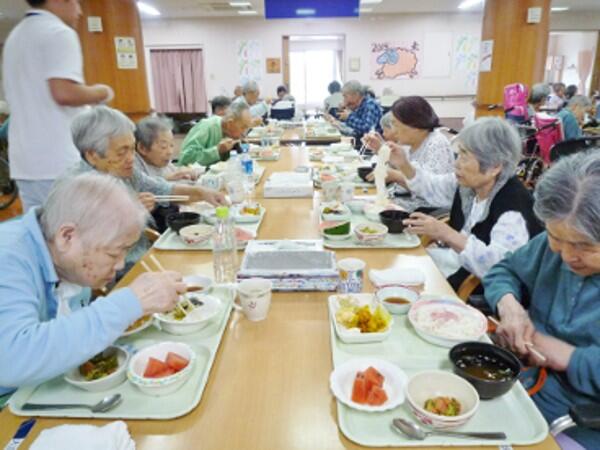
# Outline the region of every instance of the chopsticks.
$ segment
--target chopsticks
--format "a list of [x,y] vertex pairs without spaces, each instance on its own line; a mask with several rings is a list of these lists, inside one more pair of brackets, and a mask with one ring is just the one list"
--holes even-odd
[[[525,342],[525,345],[528,347],[529,351],[542,361],[546,361],[547,359],[545,356],[536,349],[533,343],[529,342]],[[492,316],[487,316],[488,319],[497,326],[500,326],[500,322],[495,318]]]
[[[161,272],[165,272],[165,269],[154,255],[150,255],[150,259],[159,270]],[[154,272],[148,265],[145,261],[141,260],[140,262],[143,268],[148,272]],[[175,305],[187,318],[188,313],[179,302]],[[195,307],[191,301],[185,297],[181,295],[186,302],[188,306],[192,309]]]
[[190,200],[190,197],[187,195],[155,195],[155,201],[160,202],[186,202]]

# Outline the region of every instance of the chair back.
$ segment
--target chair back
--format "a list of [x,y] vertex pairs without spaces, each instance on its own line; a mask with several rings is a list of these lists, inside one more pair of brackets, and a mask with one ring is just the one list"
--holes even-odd
[[529,120],[528,105],[527,101],[529,95],[527,86],[521,83],[516,83],[505,86],[504,91],[503,107],[505,112],[506,119],[519,123]]
[[580,151],[584,151],[590,148],[600,146],[600,136],[590,136],[586,137],[559,142],[552,146],[550,153],[550,161],[553,162],[559,159],[559,158],[571,155]]

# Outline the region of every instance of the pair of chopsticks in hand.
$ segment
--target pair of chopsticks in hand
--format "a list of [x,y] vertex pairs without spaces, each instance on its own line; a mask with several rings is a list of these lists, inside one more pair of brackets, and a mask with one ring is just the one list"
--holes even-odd
[[[529,342],[525,342],[525,344],[528,348],[530,352],[536,356],[539,359],[543,361],[547,361],[547,358],[535,348],[533,343]],[[500,322],[495,318],[492,316],[487,316],[489,320],[497,326],[500,326]]]
[[154,197],[156,202],[186,202],[190,200],[190,197],[187,195],[155,195]]
[[[165,272],[165,269],[154,255],[150,255],[150,259],[158,269],[161,272]],[[184,307],[183,307],[179,301],[176,305],[176,309],[177,308],[187,317],[188,313]],[[145,261],[141,260],[141,264],[145,271],[150,272],[154,272],[148,265]],[[181,296],[185,301],[187,305],[191,310],[195,308],[194,304],[187,298],[183,296]]]

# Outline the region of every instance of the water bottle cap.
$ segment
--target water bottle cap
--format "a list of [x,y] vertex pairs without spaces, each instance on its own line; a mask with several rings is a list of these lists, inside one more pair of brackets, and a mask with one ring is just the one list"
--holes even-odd
[[225,206],[220,206],[216,208],[216,217],[222,219],[228,218],[229,214],[229,208]]
[[237,152],[236,150],[232,150],[230,153],[230,155],[231,157],[236,156],[237,156]]

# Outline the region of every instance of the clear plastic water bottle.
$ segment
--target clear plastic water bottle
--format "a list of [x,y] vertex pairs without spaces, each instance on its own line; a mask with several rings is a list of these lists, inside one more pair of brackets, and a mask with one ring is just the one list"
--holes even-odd
[[216,209],[216,217],[217,219],[213,235],[213,255],[214,277],[216,283],[233,283],[236,281],[237,259],[237,249],[234,226],[229,216],[229,208],[221,206]]
[[227,172],[226,174],[227,182],[237,180],[239,180],[242,174],[241,166],[237,151],[234,150],[230,152],[230,156],[227,165]]
[[252,197],[255,184],[254,171],[254,163],[252,159],[248,153],[243,153],[241,160],[241,164],[243,175],[243,180],[244,190],[249,201]]

